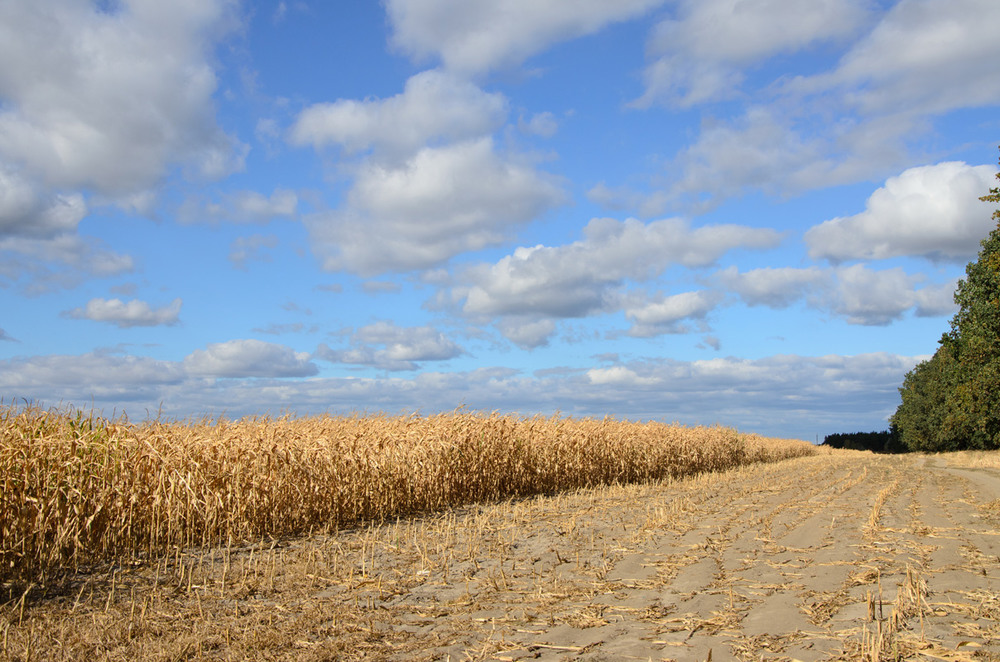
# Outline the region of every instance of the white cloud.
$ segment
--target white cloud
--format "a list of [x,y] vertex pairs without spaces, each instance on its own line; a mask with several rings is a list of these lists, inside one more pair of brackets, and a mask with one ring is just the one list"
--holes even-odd
[[85,275],[111,275],[131,270],[133,266],[131,258],[105,249],[100,241],[82,238],[77,232],[80,222],[88,215],[88,205],[82,193],[54,193],[26,178],[16,170],[4,165],[0,156],[0,279],[26,282],[26,292],[35,294],[58,287],[75,287]]
[[434,267],[461,253],[499,244],[508,239],[512,228],[531,220],[563,200],[563,192],[553,179],[527,165],[504,160],[495,153],[491,138],[482,138],[437,148],[424,148],[400,167],[388,167],[369,162],[363,165],[347,197],[346,207],[338,211],[316,214],[306,218],[314,249],[326,270],[347,270],[367,276],[388,272],[401,272]]
[[620,303],[614,291],[627,280],[644,281],[653,278],[670,266],[679,265],[691,268],[708,267],[727,252],[738,248],[757,249],[772,248],[780,243],[781,235],[774,230],[735,225],[716,225],[692,229],[687,221],[680,219],[662,219],[645,224],[632,218],[622,222],[608,218],[591,219],[583,231],[584,239],[565,246],[521,248],[492,265],[481,265],[471,270],[466,280],[471,284],[467,289],[455,290],[465,300],[463,311],[471,315],[537,314],[558,317],[580,317],[598,311],[617,307]]
[[716,351],[720,350],[722,345],[721,341],[717,336],[711,335],[707,335],[703,337],[702,342],[698,346],[702,348],[710,348]]
[[189,375],[235,378],[243,377],[268,378],[306,377],[318,374],[318,368],[310,360],[310,354],[297,352],[287,346],[250,339],[208,344],[205,350],[196,350],[183,359],[183,368]]
[[519,118],[518,125],[519,130],[528,135],[536,135],[546,138],[550,138],[558,132],[559,125],[557,120],[551,112],[544,112],[533,115],[530,119]]
[[703,290],[671,295],[625,307],[625,315],[633,324],[628,334],[637,337],[652,337],[663,334],[688,333],[693,329],[684,321],[688,320],[703,321],[697,328],[704,329],[703,319],[720,303],[722,297],[720,293]]
[[71,0],[42,3],[17,1],[0,4],[0,133],[0,160],[23,168],[26,176],[58,189],[87,188],[106,195],[125,195],[155,186],[172,163],[188,164],[205,174],[217,176],[241,167],[241,148],[215,125],[212,97],[217,81],[208,60],[213,43],[229,19],[233,4],[227,0],[167,4],[134,0],[119,3],[112,12],[101,11],[94,3]]
[[587,377],[591,384],[602,386],[613,386],[617,388],[641,387],[656,386],[661,384],[661,379],[654,377],[641,377],[631,369],[620,365],[603,368],[594,368],[587,371]]
[[484,368],[467,372],[425,372],[410,377],[279,379],[201,378],[192,376],[181,363],[144,358],[92,353],[79,356],[26,357],[0,361],[0,392],[56,405],[61,402],[105,408],[106,414],[127,404],[132,419],[141,419],[143,410],[154,416],[162,404],[164,415],[183,418],[225,414],[231,417],[290,411],[307,413],[373,411],[450,411],[463,404],[477,410],[603,417],[609,414],[626,419],[678,421],[687,424],[725,424],[747,431],[812,439],[816,434],[884,428],[898,403],[898,387],[905,373],[926,356],[910,357],[879,353],[850,356],[773,356],[752,360],[729,357],[697,361],[651,359],[597,366],[584,371],[545,371],[532,377],[507,368]]
[[872,326],[884,326],[900,319],[910,311],[921,317],[937,317],[951,315],[956,310],[953,300],[955,282],[919,287],[925,279],[922,275],[909,275],[901,267],[877,271],[860,264],[830,269],[764,268],[741,273],[734,266],[719,272],[716,277],[719,284],[737,294],[744,303],[750,306],[764,305],[774,309],[786,308],[803,299],[810,308],[844,317],[849,324]]
[[51,238],[60,234],[75,232],[80,222],[87,215],[87,204],[81,194],[66,194],[44,193],[34,184],[15,171],[6,167],[0,161],[0,238],[7,236],[19,236],[40,239]]
[[82,308],[76,308],[65,313],[65,317],[111,323],[121,328],[128,328],[140,326],[149,326],[174,325],[178,323],[183,300],[177,297],[170,305],[154,309],[146,302],[134,299],[127,302],[117,299],[107,299],[93,298]]
[[846,112],[841,122],[830,122],[830,107],[840,104],[839,100],[822,96],[811,99],[796,97],[773,103],[748,105],[742,115],[726,121],[705,121],[695,141],[678,153],[654,181],[659,187],[647,195],[638,195],[624,188],[606,186],[593,192],[613,202],[626,202],[657,213],[672,207],[688,208],[698,212],[713,208],[725,199],[757,192],[775,196],[789,196],[880,177],[913,162],[907,151],[907,141],[927,129],[925,120],[910,113],[901,113],[888,117],[854,117]]
[[708,197],[711,203],[718,198],[735,197],[753,189],[775,194],[840,183],[831,173],[829,144],[817,137],[808,137],[796,132],[774,109],[752,105],[742,117],[731,123],[707,124],[702,130],[696,142],[679,153],[675,163],[682,173],[668,191],[673,197],[686,196]]
[[540,318],[533,316],[509,315],[498,320],[496,326],[503,336],[522,349],[535,349],[547,345],[549,340],[556,330],[556,324],[554,320],[547,318]]
[[69,233],[61,233],[49,238],[42,239],[16,236],[0,239],[0,277],[13,282],[25,282],[24,292],[34,295],[60,288],[73,288],[80,284],[84,276],[110,276],[132,271],[135,264],[130,256],[119,254],[107,249],[101,241]]
[[428,70],[415,75],[408,80],[402,93],[386,99],[359,101],[342,99],[332,103],[321,103],[310,106],[301,112],[289,133],[292,144],[320,147],[330,144],[339,145],[348,152],[357,152],[371,148],[395,158],[409,156],[426,146],[444,141],[464,141],[492,133],[507,120],[507,100],[499,93],[487,93],[470,83],[438,70]]
[[1000,102],[1000,80],[996,75],[996,61],[1000,54],[1000,45],[993,29],[1000,21],[1000,5],[992,0],[954,0],[947,2],[928,0],[901,0],[892,7],[877,27],[845,55],[836,71],[830,75],[799,82],[807,87],[840,87],[846,91],[845,101],[866,113],[895,113],[904,108],[906,112],[939,113],[962,107],[991,105]]
[[[735,9],[722,20],[707,20],[721,8],[728,9],[733,0],[712,0],[685,5],[677,19],[666,23],[665,34],[653,36],[651,46],[666,49],[662,57],[649,65],[647,93],[638,105],[664,100],[678,106],[738,96],[746,109],[740,117],[705,122],[697,139],[670,162],[656,190],[637,201],[609,194],[622,190],[611,185],[594,191],[614,201],[641,204],[660,213],[669,208],[705,209],[721,200],[753,191],[782,195],[884,177],[916,163],[911,148],[916,138],[935,129],[934,117],[957,109],[1000,104],[1000,81],[994,72],[1000,46],[989,28],[1000,19],[1000,5],[990,0],[962,0],[953,3],[928,0],[903,0],[884,10],[868,3],[842,2],[787,4],[761,1],[749,19],[739,16]],[[835,69],[793,77],[794,68],[784,67],[785,77],[768,79],[769,70],[753,67],[775,49],[788,53],[831,37],[851,42]],[[785,14],[792,25],[779,37],[769,36],[770,26],[736,38],[724,38],[729,27],[767,18],[773,13]],[[740,3],[739,8],[753,7],[754,1]],[[781,26],[785,16],[768,25]],[[806,14],[821,21],[804,20]]]
[[833,39],[841,39],[854,35],[868,17],[867,3],[860,0],[821,0],[804,3],[783,3],[770,0],[685,0],[680,3],[678,17],[663,20],[652,31],[646,51],[656,58],[647,68],[644,75],[646,92],[634,105],[645,106],[660,101],[679,107],[688,107],[701,103],[731,98],[738,95],[743,76],[740,66],[747,66],[780,53],[794,53]]
[[334,362],[362,365],[368,365],[387,370],[416,370],[419,362],[449,360],[465,353],[461,347],[441,332],[431,326],[411,327],[401,327],[390,321],[381,321],[356,329],[352,336],[350,349],[335,350],[321,344],[316,354],[318,358]]
[[807,296],[811,291],[826,284],[830,276],[817,268],[807,268],[803,269],[788,267],[755,269],[739,274],[737,267],[733,266],[718,273],[720,283],[738,295],[749,306],[763,305],[775,309],[786,308]]
[[915,292],[915,299],[916,307],[915,314],[919,317],[933,317],[950,316],[958,312],[958,306],[955,302],[954,297],[957,287],[957,278],[956,280],[942,285],[925,287]]
[[912,168],[889,180],[869,197],[864,211],[854,216],[831,219],[810,229],[804,236],[812,258],[836,261],[856,259],[883,259],[902,256],[918,256],[933,260],[967,261],[976,255],[980,242],[995,225],[990,216],[989,205],[977,199],[988,192],[994,173],[992,166],[972,166],[958,162],[948,162],[935,165]]
[[862,265],[854,265],[837,270],[837,279],[836,302],[833,306],[835,312],[846,317],[849,323],[873,326],[883,326],[901,318],[916,302],[915,285],[919,278],[909,275],[899,267],[880,271],[871,270]]
[[0,3],[0,250],[5,254],[0,276],[25,282],[30,294],[75,285],[86,276],[118,273],[132,269],[132,259],[102,248],[100,243],[77,235],[80,221],[96,206],[115,204],[130,213],[149,214],[154,205],[157,188],[176,166],[199,178],[218,178],[242,168],[247,148],[216,126],[213,98],[217,85],[211,62],[213,46],[236,24],[234,0],[168,3],[125,0],[108,5],[80,0],[54,0],[43,2],[15,0]]
[[400,327],[390,321],[381,321],[359,328],[355,334],[356,341],[366,344],[376,344],[384,346],[384,357],[394,361],[446,360],[462,354],[461,348],[442,333],[430,326],[416,327]]
[[50,405],[64,404],[68,405],[87,406],[92,402],[98,403],[98,407],[106,406],[109,416],[113,408],[121,411],[122,404],[140,402],[154,412],[170,386],[182,383],[187,377],[178,363],[137,356],[119,356],[102,352],[93,352],[81,355],[57,355],[22,357],[0,361],[0,392],[35,401],[41,400]]
[[[628,282],[651,281],[669,267],[679,265],[691,268],[708,267],[730,250],[772,248],[781,242],[781,235],[773,230],[734,225],[705,226],[693,229],[683,219],[662,219],[645,224],[632,218],[622,222],[608,218],[594,218],[583,229],[584,238],[569,245],[520,247],[494,264],[480,264],[468,268],[461,276],[461,283],[439,298],[439,305],[458,304],[465,315],[481,323],[492,320],[503,335],[522,348],[542,347],[555,330],[553,319],[578,318],[626,309],[633,315],[633,334],[651,335],[688,330],[680,323],[681,318],[702,319],[714,294],[678,295],[652,303],[623,291]],[[690,303],[695,305],[675,319],[667,319],[669,311],[678,312]]]
[[647,49],[654,54],[679,51],[704,59],[737,63],[749,63],[783,52],[795,52],[831,39],[842,39],[855,33],[865,22],[868,16],[868,3],[860,0],[818,0],[802,4],[790,4],[768,0],[683,0],[680,4],[679,18],[662,20],[652,31]]
[[492,2],[469,2],[465,0],[387,0],[386,9],[393,31],[391,42],[397,48],[418,59],[438,56],[448,70],[468,74],[484,73],[496,68],[515,65],[558,42],[596,32],[608,24],[636,17],[661,4],[665,0],[619,0],[613,3],[602,0],[500,0]]

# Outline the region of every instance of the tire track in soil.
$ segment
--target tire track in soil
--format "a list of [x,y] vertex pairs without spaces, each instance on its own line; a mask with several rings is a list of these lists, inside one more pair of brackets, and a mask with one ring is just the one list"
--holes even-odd
[[[925,459],[856,456],[848,458],[813,458],[745,471],[701,484],[666,488],[653,499],[692,498],[692,489],[711,492],[697,503],[697,516],[667,532],[652,530],[632,549],[621,547],[601,588],[561,603],[561,624],[554,628],[538,621],[505,634],[504,642],[521,644],[496,653],[495,659],[706,659],[710,651],[713,659],[851,659],[929,654],[950,659],[1000,659],[997,581],[1000,577],[996,529],[978,507],[991,496],[974,490],[958,471],[945,471]],[[589,604],[595,617],[589,622],[571,622],[574,610],[585,611]]]

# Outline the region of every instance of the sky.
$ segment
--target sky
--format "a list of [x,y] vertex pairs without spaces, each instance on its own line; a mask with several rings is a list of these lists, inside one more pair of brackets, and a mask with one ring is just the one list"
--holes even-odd
[[995,223],[981,197],[994,185],[1000,141],[1000,3],[992,0],[388,0],[6,0],[0,4],[0,399],[97,410],[107,416],[189,418],[468,410],[729,425],[745,432],[821,441],[826,434],[886,429],[905,373],[933,353],[954,312],[954,287]]

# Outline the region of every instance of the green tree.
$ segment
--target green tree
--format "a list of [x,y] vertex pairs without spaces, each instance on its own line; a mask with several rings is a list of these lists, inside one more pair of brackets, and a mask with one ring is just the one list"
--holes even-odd
[[[903,401],[890,421],[899,428],[902,440],[911,450],[938,451],[968,448],[985,449],[1000,449],[1000,208],[992,214],[998,226],[982,241],[978,259],[966,265],[966,279],[960,280],[954,298],[960,309],[951,322],[951,331],[944,335],[933,358],[916,366],[905,378],[900,393]],[[1000,204],[1000,186],[979,199]]]
[[[954,346],[957,363],[957,380],[952,394],[945,426],[967,438],[966,448],[1000,449],[1000,208],[992,214],[998,225],[982,243],[978,259],[967,266],[965,279],[958,283],[955,299],[960,308],[951,323],[950,338]],[[979,199],[989,202],[1000,202],[1000,187],[990,189],[990,193]]]
[[957,364],[947,334],[932,358],[919,364],[905,376],[903,385],[900,389],[902,402],[890,420],[891,424],[898,430],[902,442],[912,451],[935,452],[958,449],[962,444],[954,430],[945,426],[948,413],[950,391],[954,388]]

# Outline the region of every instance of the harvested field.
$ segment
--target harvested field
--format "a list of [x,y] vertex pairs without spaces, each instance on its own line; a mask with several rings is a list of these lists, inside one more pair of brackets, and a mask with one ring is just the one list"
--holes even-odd
[[58,590],[27,590],[0,607],[3,660],[247,660],[804,660],[1000,660],[1000,477],[980,455],[887,457],[844,451],[639,484],[613,484],[477,504],[334,532],[176,550],[153,561],[114,565],[66,578]]

